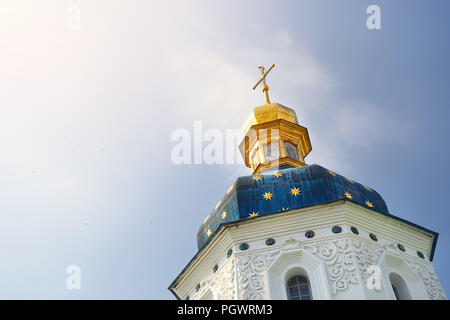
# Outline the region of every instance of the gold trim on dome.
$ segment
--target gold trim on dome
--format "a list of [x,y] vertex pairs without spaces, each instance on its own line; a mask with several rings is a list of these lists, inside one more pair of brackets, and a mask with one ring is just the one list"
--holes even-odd
[[[277,167],[287,163],[293,167],[306,166],[304,160],[307,155],[312,149],[307,129],[297,124],[281,119],[280,119],[252,126],[244,138],[239,147],[241,153],[244,159],[245,165],[253,170],[253,174],[257,174],[264,169]],[[259,159],[257,156],[255,164],[250,157],[256,152],[262,152],[261,145],[275,142],[279,144],[280,158],[270,162],[266,160],[264,156],[260,154]],[[299,160],[295,160],[287,157],[283,157],[285,154],[281,146],[284,141],[288,141],[296,145],[301,152],[299,155]]]
[[296,116],[295,111],[289,108],[278,103],[271,103],[265,105],[259,106],[254,108],[252,112],[246,121],[243,128],[244,133],[248,132],[252,126],[261,124],[281,119],[298,125],[297,117]]
[[328,173],[334,176],[336,176],[338,175],[334,172],[328,169],[327,168]]
[[353,184],[354,184],[356,183],[352,180],[348,178],[344,177],[345,180]]
[[[305,159],[312,149],[311,143],[307,129],[299,124],[296,114],[294,110],[278,103],[270,103],[268,92],[269,88],[266,82],[266,77],[275,65],[273,63],[270,68],[266,70],[263,66],[259,67],[261,76],[257,83],[253,86],[253,91],[262,83],[262,90],[265,95],[265,104],[254,108],[243,127],[245,135],[243,141],[238,145],[246,166],[252,169],[254,175],[268,168],[276,168],[281,166],[281,159],[286,164],[296,167],[305,166]],[[289,155],[293,158],[289,160],[288,159],[284,144],[288,142],[293,145],[297,150],[289,149]],[[278,147],[278,155],[269,151],[269,144],[272,151],[274,147]]]
[[288,165],[292,167],[299,167],[306,166],[306,164],[292,159],[287,157],[283,158],[280,158],[277,163],[277,166],[272,163],[263,163],[257,164],[259,165],[254,168],[254,174],[258,174],[262,172],[263,170],[276,167],[280,167],[284,165]]

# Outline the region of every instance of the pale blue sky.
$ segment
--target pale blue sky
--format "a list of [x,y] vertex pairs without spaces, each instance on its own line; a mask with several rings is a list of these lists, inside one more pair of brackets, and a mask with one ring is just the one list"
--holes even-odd
[[[202,121],[204,128],[231,129],[240,128],[253,107],[263,103],[263,94],[250,90],[258,76],[257,65],[277,64],[269,78],[271,99],[296,110],[300,123],[309,129],[313,149],[306,162],[319,164],[377,190],[384,198],[391,213],[440,233],[434,261],[436,270],[446,293],[450,292],[449,258],[450,220],[448,213],[449,149],[449,92],[450,62],[448,1],[384,1],[380,0],[304,1],[180,1],[169,4],[162,1],[13,0],[0,3],[0,238],[0,298],[112,299],[173,299],[167,287],[196,252],[196,233],[200,225],[238,176],[252,173],[242,165],[175,165],[170,161],[171,133],[178,128],[192,129],[194,120]],[[65,269],[71,264],[80,265],[82,272],[81,290],[67,291]],[[382,30],[367,30],[366,9],[372,3],[381,7]],[[66,28],[67,6],[77,4],[81,11],[81,30]]]

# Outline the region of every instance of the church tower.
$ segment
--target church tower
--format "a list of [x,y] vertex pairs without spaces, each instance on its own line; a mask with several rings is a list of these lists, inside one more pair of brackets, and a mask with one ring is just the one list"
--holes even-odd
[[391,214],[381,196],[371,188],[319,165],[307,165],[305,159],[312,148],[307,129],[299,124],[295,111],[278,103],[270,103],[266,78],[274,64],[267,71],[261,66],[261,77],[254,89],[262,82],[266,103],[253,109],[245,125],[245,136],[239,148],[247,167],[251,168],[252,175],[238,178],[215,208],[201,225],[197,237],[198,251],[168,289],[179,299],[289,299],[294,300],[319,299],[447,299],[433,268],[433,257],[438,237],[437,233]]

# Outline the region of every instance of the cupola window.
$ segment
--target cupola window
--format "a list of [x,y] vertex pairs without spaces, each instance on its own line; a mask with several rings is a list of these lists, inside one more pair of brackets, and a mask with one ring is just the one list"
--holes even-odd
[[299,154],[297,146],[287,141],[284,141],[284,145],[286,154],[286,156],[294,160],[298,161],[303,161],[303,159],[301,159],[299,160]]
[[269,162],[278,160],[279,158],[279,143],[276,141],[266,144],[263,145],[263,150],[265,158],[265,162]]

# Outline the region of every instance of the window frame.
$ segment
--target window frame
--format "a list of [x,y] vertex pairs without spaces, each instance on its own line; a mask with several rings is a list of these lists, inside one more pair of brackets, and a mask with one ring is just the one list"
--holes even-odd
[[[290,300],[312,300],[312,294],[310,282],[307,276],[298,274],[295,274],[287,279],[285,286],[286,286],[287,299]],[[297,295],[291,295],[291,289],[294,289],[292,288],[296,288],[298,293]],[[302,294],[302,290],[301,289],[306,287],[307,289],[307,294]],[[294,285],[290,285],[289,282],[295,279],[296,283]]]
[[[290,140],[285,140],[287,139],[283,140],[283,146],[284,156],[295,161],[304,162],[304,160],[301,148],[298,142],[294,142]],[[297,152],[297,159],[295,159],[289,156],[288,153],[287,148],[287,144],[289,144],[294,147]]]

